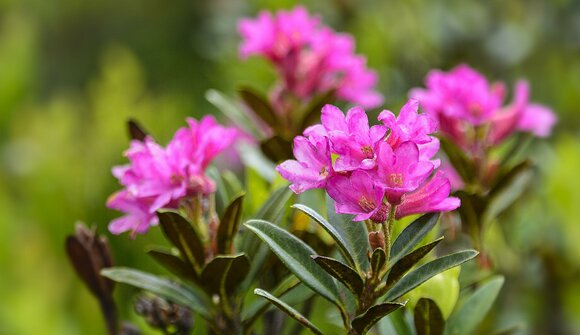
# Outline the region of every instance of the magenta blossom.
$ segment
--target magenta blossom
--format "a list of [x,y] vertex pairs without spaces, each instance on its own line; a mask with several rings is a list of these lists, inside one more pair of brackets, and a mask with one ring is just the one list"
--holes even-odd
[[[365,111],[359,107],[351,108],[345,116],[336,106],[327,105],[323,108],[321,117],[322,123],[307,128],[304,133],[308,138],[300,136],[296,137],[294,143],[294,153],[297,160],[288,160],[276,168],[284,178],[292,182],[291,188],[296,194],[312,188],[324,188],[333,199],[338,213],[355,214],[357,221],[370,219],[376,222],[384,222],[390,213],[400,212],[402,216],[418,213],[453,210],[459,206],[459,200],[449,196],[450,188],[438,185],[443,181],[449,181],[439,173],[428,180],[440,163],[431,160],[438,148],[438,143],[431,135],[436,129],[436,125],[428,116],[418,113],[418,105],[416,101],[409,101],[402,109],[398,118],[388,111],[381,113],[383,125],[369,126],[368,118]],[[434,196],[421,202],[416,199]]]
[[333,170],[328,141],[327,137],[321,137],[313,135],[308,138],[299,136],[294,139],[294,146],[293,151],[297,160],[288,160],[276,167],[276,170],[286,179],[292,182],[291,189],[298,194],[303,192],[308,189],[324,187],[329,177],[333,175]]
[[336,95],[341,99],[367,107],[374,107],[382,103],[382,96],[373,89],[379,80],[376,73],[367,69],[365,58],[354,53],[354,40],[350,35],[338,33],[320,24],[318,17],[312,17],[302,6],[289,11],[280,11],[274,14],[263,11],[254,19],[243,19],[239,22],[238,29],[243,39],[240,48],[240,57],[245,58],[251,55],[260,55],[274,64],[282,78],[280,85],[274,89],[272,99],[273,105],[282,108],[286,105],[284,102],[288,93],[303,100],[330,90],[336,90]]
[[183,198],[196,195],[206,195],[215,191],[215,183],[205,175],[205,170],[213,158],[232,143],[236,134],[236,130],[223,127],[217,124],[211,115],[202,119],[199,123],[191,118],[187,120],[189,127],[179,129],[165,149],[148,137],[142,142],[133,140],[129,149],[125,154],[130,164],[113,168],[113,174],[125,188],[110,197],[107,203],[108,207],[127,213],[124,217],[114,220],[109,227],[110,231],[117,234],[129,230],[134,233],[144,233],[148,227],[157,223],[155,212],[162,208],[177,208]]
[[433,70],[426,77],[426,89],[417,88],[410,91],[410,96],[419,100],[429,114],[436,118],[442,132],[459,146],[469,151],[476,150],[498,144],[516,131],[530,132],[537,136],[544,137],[549,135],[552,127],[556,123],[556,118],[552,111],[543,106],[529,103],[529,88],[527,82],[521,81],[516,85],[513,103],[506,107],[502,107],[505,94],[505,85],[501,83],[489,84],[485,77],[466,65],[461,65],[446,73],[439,70]]

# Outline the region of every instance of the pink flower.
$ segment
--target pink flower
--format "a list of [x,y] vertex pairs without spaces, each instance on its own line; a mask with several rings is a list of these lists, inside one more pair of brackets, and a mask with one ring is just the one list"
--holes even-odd
[[337,213],[356,214],[355,220],[360,221],[369,219],[381,223],[385,221],[393,208],[398,218],[407,215],[437,211],[454,210],[459,204],[459,200],[449,196],[450,192],[449,181],[438,172],[428,181],[434,170],[439,166],[439,162],[431,160],[438,148],[438,142],[429,135],[435,131],[435,124],[428,116],[418,113],[418,105],[416,101],[409,101],[402,110],[398,118],[388,111],[384,111],[380,117],[384,125],[369,127],[368,117],[362,108],[356,107],[349,110],[346,116],[335,106],[327,105],[323,108],[321,117],[322,123],[307,128],[304,133],[308,138],[300,136],[295,138],[294,153],[297,159],[284,162],[276,168],[284,178],[292,182],[291,188],[297,194],[311,188],[324,188],[335,201]]
[[356,214],[354,221],[363,221],[371,218],[377,222],[384,222],[388,213],[387,205],[383,203],[384,191],[382,187],[374,182],[374,178],[365,171],[361,170],[357,170],[349,177],[342,175],[337,175],[330,180],[327,187],[327,192],[335,201],[335,208],[337,213],[350,214]]
[[379,149],[379,153],[377,163],[377,173],[379,181],[385,188],[386,196],[388,202],[393,205],[397,205],[401,203],[402,195],[415,191],[425,181],[434,169],[433,164],[427,161],[419,161],[419,150],[416,144],[412,142],[404,142],[394,150],[387,142],[381,142]]
[[298,194],[303,192],[308,189],[324,187],[328,179],[333,173],[332,162],[327,138],[314,135],[308,138],[299,136],[294,139],[294,144],[293,151],[297,160],[288,160],[277,166],[276,169],[282,177],[292,182],[291,189]]
[[135,233],[143,233],[152,225],[156,224],[155,212],[162,208],[177,208],[183,198],[199,194],[203,195],[215,192],[215,183],[205,175],[205,169],[214,157],[232,143],[236,134],[235,130],[222,127],[216,123],[212,116],[203,118],[199,123],[191,118],[187,120],[189,127],[179,129],[165,149],[148,137],[142,142],[133,140],[129,149],[125,154],[130,164],[113,168],[113,174],[125,188],[111,197],[107,203],[108,207],[127,213],[125,217],[113,221],[110,226],[111,232],[116,233],[131,230]]
[[241,19],[238,29],[243,39],[240,48],[240,57],[245,58],[251,55],[263,56],[275,65],[282,78],[281,86],[276,87],[272,98],[274,106],[281,108],[285,106],[284,99],[289,93],[303,100],[330,90],[335,90],[338,97],[347,101],[371,108],[382,103],[382,95],[373,90],[379,80],[375,72],[367,69],[365,57],[354,54],[354,40],[350,35],[337,33],[331,29],[322,25],[317,17],[311,17],[302,6],[289,11],[280,11],[274,14],[267,12],[261,12],[256,19]]
[[401,203],[396,208],[395,213],[395,217],[399,219],[406,216],[431,212],[440,212],[451,211],[458,208],[460,205],[460,200],[455,197],[449,197],[451,189],[449,180],[445,178],[442,172],[437,172],[431,179],[420,188],[414,192],[404,195]]

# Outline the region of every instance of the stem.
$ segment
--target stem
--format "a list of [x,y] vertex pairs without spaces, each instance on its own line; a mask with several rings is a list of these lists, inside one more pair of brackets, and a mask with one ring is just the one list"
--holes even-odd
[[385,263],[388,264],[390,256],[391,242],[391,235],[393,223],[394,223],[396,206],[391,206],[388,217],[386,222],[382,224],[383,232],[385,240],[385,250],[387,262]]

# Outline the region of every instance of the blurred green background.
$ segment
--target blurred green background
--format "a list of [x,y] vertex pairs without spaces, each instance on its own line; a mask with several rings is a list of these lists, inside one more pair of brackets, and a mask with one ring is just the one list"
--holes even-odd
[[[0,0],[0,334],[105,334],[97,304],[73,274],[65,258],[63,242],[78,220],[97,226],[102,233],[116,213],[105,208],[106,197],[118,188],[109,168],[125,162],[121,154],[128,145],[124,123],[129,116],[137,119],[164,144],[187,115],[196,117],[217,111],[203,98],[206,90],[214,87],[231,95],[240,83],[266,89],[275,77],[270,67],[258,58],[240,62],[237,56],[238,37],[235,24],[241,17],[254,15],[261,9],[291,8],[297,2],[276,0],[232,1],[176,1]],[[541,168],[533,190],[517,204],[517,210],[499,220],[502,237],[490,237],[501,270],[508,278],[501,297],[506,312],[494,318],[504,324],[523,323],[522,334],[580,334],[580,181],[580,120],[577,102],[580,92],[580,1],[563,0],[543,1],[433,1],[425,0],[391,1],[336,0],[303,2],[311,12],[319,13],[326,24],[357,37],[357,49],[380,74],[380,91],[385,94],[387,107],[396,110],[404,101],[409,88],[420,85],[429,68],[448,69],[464,61],[491,77],[512,84],[517,78],[526,78],[531,82],[533,100],[553,107],[560,120],[550,140],[534,142],[532,158]],[[161,239],[158,230],[132,240],[127,235],[110,237],[117,264],[161,272],[143,253],[143,247]],[[124,318],[135,319],[130,304],[134,291],[126,287],[118,291]]]

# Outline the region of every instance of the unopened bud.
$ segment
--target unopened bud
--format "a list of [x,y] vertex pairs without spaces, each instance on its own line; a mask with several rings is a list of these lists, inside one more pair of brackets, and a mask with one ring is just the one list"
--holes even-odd
[[380,231],[373,231],[368,233],[368,237],[370,245],[372,250],[374,250],[378,248],[385,248],[385,243],[384,234]]

